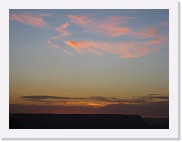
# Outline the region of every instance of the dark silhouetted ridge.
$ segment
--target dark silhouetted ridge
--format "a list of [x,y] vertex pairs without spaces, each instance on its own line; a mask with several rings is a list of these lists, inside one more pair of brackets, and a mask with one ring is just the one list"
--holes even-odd
[[144,120],[141,116],[137,115],[131,115],[111,114],[10,114],[10,118],[9,121],[10,123],[9,128],[12,129],[146,129],[151,128],[144,121]]

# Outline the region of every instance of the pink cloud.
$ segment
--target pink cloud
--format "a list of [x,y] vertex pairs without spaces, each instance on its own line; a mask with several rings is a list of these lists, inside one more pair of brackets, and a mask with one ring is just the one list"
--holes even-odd
[[115,37],[121,36],[124,35],[133,36],[133,37],[142,39],[153,38],[157,37],[160,34],[157,26],[147,27],[140,29],[137,31],[128,26],[124,26],[124,25],[127,21],[136,18],[134,17],[127,17],[111,16],[104,18],[106,19],[100,20],[96,20],[92,19],[88,16],[72,15],[68,15],[70,22],[75,24],[82,28],[86,31],[98,34],[101,34],[102,36]]
[[130,32],[130,28],[125,26],[121,26],[121,24],[125,23],[128,19],[131,19],[131,17],[124,17],[112,16],[105,18],[107,19],[101,20],[94,20],[88,17],[89,16],[72,15],[68,15],[69,20],[73,23],[79,26],[85,30],[90,32],[100,34],[105,36],[114,37],[115,37],[128,34]]
[[157,45],[162,44],[163,44],[166,39],[166,37],[162,36],[156,36],[156,37],[146,42],[146,44],[150,45],[154,45],[159,44]]
[[87,26],[87,24],[89,24],[93,22],[86,16],[72,15],[68,15],[68,18],[74,23],[80,26]]
[[47,22],[42,18],[46,16],[51,16],[48,14],[18,14],[14,13],[10,15],[10,19],[14,21],[16,21],[23,24],[37,27],[42,28],[43,28],[48,26]]
[[71,35],[71,32],[67,31],[66,28],[69,27],[69,23],[65,23],[63,24],[62,24],[58,27],[54,29],[58,32],[59,32],[59,34],[51,37],[47,40],[48,45],[53,48],[62,50],[63,52],[69,55],[71,55],[73,54],[69,51],[65,49],[60,47],[60,46],[53,43],[55,39],[56,40],[62,40],[63,38]]
[[150,27],[148,28],[144,28],[138,31],[132,32],[130,33],[131,35],[132,36],[143,39],[152,38],[158,36],[159,36],[159,32],[157,27]]
[[71,32],[70,32],[66,30],[65,30],[69,25],[69,23],[65,23],[61,25],[57,28],[55,30],[61,33],[63,37],[64,35],[64,37],[67,36],[71,35]]
[[[159,25],[157,26],[145,27],[138,30],[137,31],[128,26],[123,26],[128,20],[135,19],[135,17],[127,17],[111,16],[104,18],[106,19],[100,20],[96,20],[92,19],[88,16],[81,15],[83,16],[77,15],[68,15],[70,22],[75,24],[82,28],[86,31],[93,33],[99,34],[103,36],[112,37],[116,37],[120,36],[125,35],[136,38],[141,39],[147,39],[151,38],[151,40],[149,40],[144,44],[148,44],[149,45],[163,43],[165,40],[165,38],[160,35],[159,29]],[[169,23],[165,21],[163,25],[167,25]],[[96,52],[95,49],[94,52]]]
[[152,48],[147,47],[147,45],[143,43],[137,42],[122,42],[124,43],[116,42],[106,42],[88,41],[65,41],[65,45],[66,44],[70,46],[78,52],[80,53],[89,52],[93,53],[97,55],[101,55],[105,53],[108,53],[117,55],[122,58],[134,58],[143,56],[151,52],[152,50]]

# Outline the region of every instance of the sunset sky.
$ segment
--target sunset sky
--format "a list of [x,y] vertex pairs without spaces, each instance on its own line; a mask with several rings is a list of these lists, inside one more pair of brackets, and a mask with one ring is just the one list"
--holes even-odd
[[168,117],[169,111],[169,44],[169,25],[169,15],[168,10],[163,9],[145,10],[131,10],[127,9],[103,10],[71,10],[10,10],[9,21],[9,32],[10,76],[10,113],[59,113],[57,114],[82,113],[129,114],[138,114],[144,117]]

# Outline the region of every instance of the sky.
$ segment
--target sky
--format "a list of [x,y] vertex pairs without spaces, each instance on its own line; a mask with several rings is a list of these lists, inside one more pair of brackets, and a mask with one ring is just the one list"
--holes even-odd
[[53,10],[49,9],[43,10],[25,10],[11,9],[9,12],[9,35],[10,81],[10,113],[45,113],[68,114],[75,114],[79,113],[86,114],[92,113],[93,114],[138,114],[144,117],[169,117],[169,37],[169,15],[168,10],[162,9],[84,9],[76,10],[67,9]]

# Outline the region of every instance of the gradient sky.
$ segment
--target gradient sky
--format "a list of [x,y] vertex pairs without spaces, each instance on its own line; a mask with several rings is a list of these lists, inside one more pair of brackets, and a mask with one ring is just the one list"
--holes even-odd
[[168,117],[169,111],[169,84],[169,47],[168,43],[169,29],[168,25],[169,21],[169,15],[168,10],[128,10],[121,10],[116,10],[10,10],[10,92],[10,112],[17,113],[108,113],[131,114],[138,114],[147,117]]

